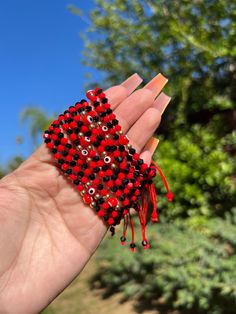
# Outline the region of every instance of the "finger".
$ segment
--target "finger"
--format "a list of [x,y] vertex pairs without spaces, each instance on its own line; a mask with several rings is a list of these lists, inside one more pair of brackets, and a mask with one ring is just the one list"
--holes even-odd
[[153,155],[159,143],[159,139],[155,138],[156,137],[151,137],[146,144],[141,153],[140,156],[144,161],[146,163],[149,165],[150,165],[152,158]]
[[127,137],[129,138],[130,144],[138,151],[136,152],[141,152],[146,143],[153,134],[158,126],[161,120],[161,115],[158,109],[151,107],[150,106],[143,114],[129,130],[127,134]]
[[150,137],[152,136],[156,129],[159,125],[161,120],[161,116],[169,103],[171,98],[162,92],[157,98],[152,105],[136,122],[129,130],[127,134],[127,135],[130,140],[131,145],[132,145],[140,152],[143,148]]
[[152,105],[154,108],[158,109],[161,114],[161,116],[164,112],[171,99],[171,97],[170,97],[164,93],[162,92],[156,99]]
[[113,86],[106,90],[105,93],[109,103],[110,103],[113,110],[133,92],[141,83],[143,81],[141,77],[136,73],[135,73],[119,85]]
[[168,81],[162,74],[159,74],[153,78],[150,82],[141,89],[134,92],[128,97],[115,109],[114,113],[115,113],[124,133],[126,133],[128,130],[139,118],[152,104],[157,96]]

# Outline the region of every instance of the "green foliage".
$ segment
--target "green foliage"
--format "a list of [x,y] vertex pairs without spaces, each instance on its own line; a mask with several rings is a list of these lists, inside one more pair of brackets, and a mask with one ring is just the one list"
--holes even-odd
[[30,125],[29,127],[30,135],[33,141],[34,145],[38,145],[38,137],[48,126],[53,119],[53,118],[48,117],[45,112],[41,111],[39,108],[32,106],[28,106],[30,107],[25,108],[23,112],[21,114],[21,121],[22,123],[28,121],[26,120],[30,120]]
[[8,173],[13,171],[14,170],[23,162],[23,158],[20,156],[16,156],[9,160],[9,161],[6,167],[3,168],[2,166],[0,169],[0,180],[3,177]]
[[[199,125],[195,125],[190,132],[184,134],[181,132],[176,132],[174,137],[169,140],[161,142],[154,156],[156,163],[163,169],[166,174],[171,187],[175,194],[174,205],[167,205],[164,198],[158,198],[158,204],[161,209],[165,208],[163,215],[170,218],[185,217],[202,214],[208,216],[222,216],[233,208],[236,203],[236,193],[234,181],[230,177],[235,170],[235,158],[229,155],[224,149],[225,144],[229,142],[229,136],[220,141],[215,135]],[[163,185],[158,176],[156,182],[158,190],[164,191]]]
[[135,253],[131,253],[128,247],[122,247],[116,237],[103,242],[98,254],[99,272],[91,281],[92,287],[103,287],[105,298],[118,291],[123,293],[123,301],[131,298],[136,300],[136,309],[141,312],[148,305],[157,310],[162,310],[164,314],[171,310],[178,309],[181,313],[230,314],[235,313],[236,299],[236,277],[235,273],[236,263],[236,257],[235,253],[236,245],[235,235],[236,231],[236,215],[232,216],[228,215],[225,221],[217,217],[209,221],[203,216],[198,216],[198,223],[191,218],[177,224],[163,223],[152,226],[148,226],[152,248],[146,251],[139,245]]

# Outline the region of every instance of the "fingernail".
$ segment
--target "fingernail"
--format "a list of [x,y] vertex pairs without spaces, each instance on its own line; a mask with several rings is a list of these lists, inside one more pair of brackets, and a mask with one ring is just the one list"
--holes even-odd
[[156,95],[158,95],[161,91],[168,81],[168,79],[164,77],[161,73],[159,73],[148,83],[143,87],[150,90]]
[[129,94],[130,94],[140,85],[143,80],[137,73],[134,73],[134,74],[130,76],[130,77],[120,84],[121,85],[125,87],[127,89],[128,93]]
[[148,141],[146,145],[145,150],[148,150],[151,154],[152,155],[153,155],[159,143],[159,139],[155,138],[156,137],[151,137]]
[[153,107],[157,109],[158,109],[161,114],[161,116],[164,112],[171,99],[171,97],[170,97],[164,93],[162,92],[156,99],[153,104]]

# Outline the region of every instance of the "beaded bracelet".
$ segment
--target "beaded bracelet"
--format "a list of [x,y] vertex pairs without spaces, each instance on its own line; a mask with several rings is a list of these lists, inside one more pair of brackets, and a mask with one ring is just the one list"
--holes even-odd
[[129,143],[129,139],[123,133],[114,113],[113,112],[104,92],[99,88],[87,91],[86,96],[88,100],[83,99],[72,106],[57,118],[44,133],[43,137],[47,147],[50,150],[60,169],[74,184],[80,193],[84,203],[89,205],[110,227],[110,230],[113,236],[115,232],[115,226],[120,224],[122,218],[123,220],[123,233],[120,239],[123,246],[126,242],[126,235],[128,224],[130,223],[132,234],[132,240],[130,244],[131,251],[135,250],[134,233],[134,226],[130,212],[131,207],[137,211],[142,232],[142,244],[145,249],[151,247],[145,235],[147,220],[148,201],[150,200],[153,206],[151,217],[152,222],[158,222],[158,214],[156,206],[156,194],[153,179],[158,171],[163,181],[167,191],[167,200],[172,202],[173,194],[169,189],[168,184],[160,168],[152,161],[150,166],[147,165],[133,147]]

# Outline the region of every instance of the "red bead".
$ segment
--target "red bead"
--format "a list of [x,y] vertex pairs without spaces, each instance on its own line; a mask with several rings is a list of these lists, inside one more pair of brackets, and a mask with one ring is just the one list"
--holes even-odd
[[76,150],[73,148],[72,148],[69,150],[69,154],[72,155],[76,154]]
[[105,201],[102,205],[102,208],[106,210],[109,208],[109,204],[106,202]]
[[133,156],[134,161],[135,160],[138,160],[140,156],[138,153],[135,153]]
[[73,120],[70,124],[70,128],[74,129],[75,128],[77,127],[77,123],[74,121]]
[[67,155],[65,159],[67,160],[65,161],[71,162],[72,160],[72,156],[71,155]]
[[88,132],[89,130],[87,126],[82,126],[81,128],[81,132],[84,133]]
[[104,147],[100,145],[97,149],[100,154],[104,152]]
[[98,174],[99,177],[104,177],[105,176],[105,172],[103,171],[99,171]]
[[54,146],[54,144],[50,142],[51,143],[47,143],[46,146],[50,149],[52,149]]
[[119,139],[119,141],[121,145],[125,145],[129,143],[129,141],[127,137],[125,136],[127,135],[121,135]]
[[61,155],[59,153],[55,153],[57,154],[54,154],[54,158],[57,160],[61,158]]
[[90,204],[92,202],[92,198],[89,194],[85,194],[83,198],[83,199],[86,204]]
[[69,136],[72,141],[75,141],[77,139],[77,135],[75,133],[71,133],[73,134],[69,134],[71,135]]
[[109,192],[105,189],[102,189],[100,192],[100,193],[102,196],[106,196],[108,193]]
[[125,199],[123,202],[123,205],[126,206],[130,204],[130,203],[129,199]]
[[80,171],[80,167],[76,166],[74,168],[73,166],[73,171],[74,173],[78,173]]
[[84,190],[84,186],[81,184],[80,183],[77,187],[77,188],[79,191],[83,191]]
[[116,211],[112,211],[112,214],[111,214],[113,218],[114,218],[118,216],[118,213]]
[[122,169],[126,169],[127,167],[127,166],[126,162],[122,161],[124,162],[120,163],[120,168]]
[[174,194],[173,193],[169,191],[167,194],[167,198],[169,202],[172,202],[174,197]]
[[69,124],[67,123],[66,123],[62,125],[62,129],[65,130],[67,130],[69,128]]
[[65,150],[65,146],[64,145],[60,145],[57,147],[58,151],[62,151],[61,152]]
[[96,101],[97,97],[93,91],[91,90],[90,90],[86,92],[86,97],[91,100],[94,101]]
[[118,186],[122,184],[122,181],[120,179],[116,179],[115,182],[116,185]]
[[77,177],[76,175],[72,174],[69,176],[70,179],[74,181]]
[[89,181],[87,177],[82,177],[81,180],[81,182],[85,184]]
[[88,176],[92,173],[91,169],[88,169],[88,168],[84,170],[84,174],[87,176]]
[[115,125],[114,129],[116,130],[114,131],[120,131],[121,130],[121,126],[119,125]]
[[125,178],[125,174],[121,172],[118,174],[118,178],[120,179],[124,179]]
[[104,209],[103,211],[102,209],[98,211],[98,215],[99,217],[103,217],[105,214]]
[[59,137],[55,134],[52,134],[51,139],[54,141],[56,141],[58,138]]
[[110,197],[108,200],[108,204],[113,207],[114,207],[118,204],[118,200],[116,198]]
[[64,145],[68,143],[68,142],[67,138],[62,138],[61,140],[61,144]]
[[57,134],[61,132],[60,128],[56,128],[53,130],[54,134]]
[[114,219],[111,217],[110,217],[107,222],[108,222],[109,225],[112,225],[114,223]]
[[115,192],[115,194],[118,198],[119,197],[122,195],[122,191],[120,190],[119,190]]
[[65,163],[64,164],[63,163],[61,167],[65,172],[69,167],[69,165]]

